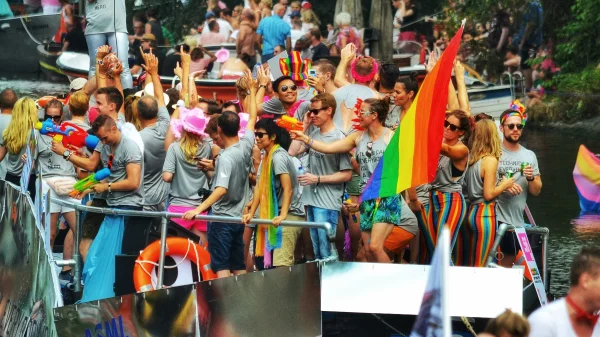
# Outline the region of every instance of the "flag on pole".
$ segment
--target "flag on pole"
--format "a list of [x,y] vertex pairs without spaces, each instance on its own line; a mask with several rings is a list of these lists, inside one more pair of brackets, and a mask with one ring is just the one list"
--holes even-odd
[[392,138],[384,153],[367,184],[361,197],[361,201],[393,196],[409,188],[430,182],[435,178],[440,151],[443,138],[443,129],[448,93],[448,86],[453,68],[453,64],[459,47],[464,25],[464,23],[452,39],[450,43],[432,70],[426,77],[420,88],[416,97]]
[[445,226],[443,229],[432,259],[428,280],[418,316],[411,332],[410,337],[451,337],[451,326],[450,317],[448,311],[448,275],[450,263],[450,236],[449,229]]

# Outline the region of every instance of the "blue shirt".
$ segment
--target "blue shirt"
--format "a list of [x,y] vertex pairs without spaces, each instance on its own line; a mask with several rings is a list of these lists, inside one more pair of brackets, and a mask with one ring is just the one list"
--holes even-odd
[[272,15],[260,21],[257,33],[263,37],[263,44],[262,55],[273,54],[275,46],[280,45],[285,46],[286,38],[291,38],[291,27],[280,17],[276,15]]
[[532,0],[529,4],[525,13],[522,19],[519,31],[513,39],[513,44],[517,46],[520,44],[524,36],[527,24],[530,23],[532,27],[530,32],[525,41],[524,45],[532,47],[536,47],[541,45],[543,41],[543,34],[542,30],[543,22],[543,11],[541,5],[537,0]]

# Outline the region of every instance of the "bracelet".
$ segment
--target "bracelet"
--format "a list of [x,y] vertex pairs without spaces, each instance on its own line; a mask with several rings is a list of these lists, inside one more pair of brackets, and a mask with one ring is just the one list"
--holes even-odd
[[313,140],[310,136],[309,139],[308,146],[309,148],[312,147],[313,143]]
[[320,184],[321,180],[320,178],[322,177],[318,176],[317,175],[318,181],[317,182],[317,186]]
[[70,151],[69,154],[65,159],[67,161],[69,161],[69,159],[72,155],[72,154]]
[[111,193],[112,193],[111,188],[111,182],[109,182],[108,185],[108,192]]
[[258,88],[259,91],[262,87],[263,88],[266,90],[267,86],[265,85],[260,84]]
[[530,182],[535,180],[535,177],[533,177],[530,179],[526,177],[526,180]]

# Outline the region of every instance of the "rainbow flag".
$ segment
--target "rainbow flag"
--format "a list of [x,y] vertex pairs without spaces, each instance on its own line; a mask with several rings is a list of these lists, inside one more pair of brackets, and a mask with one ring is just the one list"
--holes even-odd
[[453,67],[453,63],[459,47],[464,25],[463,25],[452,39],[450,43],[433,69],[425,78],[414,101],[397,129],[362,194],[361,201],[393,196],[409,188],[430,182],[435,178],[440,151],[443,138],[443,127],[447,102],[448,87]]
[[578,192],[581,210],[581,215],[600,214],[600,159],[586,148],[584,145],[580,145],[580,146],[573,174],[574,181]]

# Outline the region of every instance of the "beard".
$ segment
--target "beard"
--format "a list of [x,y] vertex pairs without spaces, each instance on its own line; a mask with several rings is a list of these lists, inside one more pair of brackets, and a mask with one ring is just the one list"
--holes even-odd
[[521,135],[517,135],[516,137],[518,138],[514,139],[512,134],[509,134],[508,137],[505,133],[504,138],[507,142],[515,144],[519,143]]

